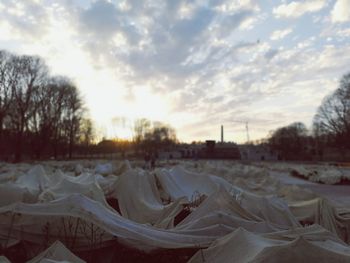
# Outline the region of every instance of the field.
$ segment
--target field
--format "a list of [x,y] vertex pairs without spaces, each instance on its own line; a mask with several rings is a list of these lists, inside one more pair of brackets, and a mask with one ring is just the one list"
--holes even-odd
[[141,161],[80,160],[61,162],[51,161],[38,163],[16,164],[0,163],[0,257],[0,262],[27,262],[130,262],[295,262],[306,261],[329,262],[350,262],[350,169],[345,167],[288,163],[254,163],[246,164],[230,161],[188,161],[158,162],[155,169],[144,169],[145,164]]

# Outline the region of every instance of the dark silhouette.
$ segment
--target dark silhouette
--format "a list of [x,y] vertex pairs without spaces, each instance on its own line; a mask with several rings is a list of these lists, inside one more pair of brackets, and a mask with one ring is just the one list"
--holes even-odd
[[347,150],[350,151],[350,79],[350,72],[342,77],[339,88],[324,98],[314,118],[313,127],[315,137],[317,141],[318,151],[322,152],[325,147],[334,147],[338,149],[343,153]]
[[[80,140],[82,123],[84,114],[83,102],[76,87],[72,81],[64,77],[50,77],[48,68],[45,63],[40,57],[30,56],[20,56],[9,53],[5,51],[0,51],[0,151],[3,159],[12,159],[17,162],[22,160],[23,154],[28,158],[40,158],[44,155],[47,157],[53,156],[57,158],[59,153],[63,156],[72,157],[75,144]],[[92,140],[86,133],[92,133],[88,130],[84,130],[85,135],[84,140]]]
[[134,140],[135,146],[138,150],[142,149],[147,152],[154,152],[154,153],[171,148],[173,146],[177,143],[176,133],[174,129],[168,125],[158,122],[151,123],[148,119],[140,119],[136,121],[134,127],[134,133],[135,131]]
[[276,151],[280,153],[285,159],[290,160],[298,160],[307,159],[307,150],[306,146],[308,141],[308,132],[305,125],[299,122],[297,122],[284,127],[278,128],[277,130],[273,131],[268,141],[268,143],[271,149]]
[[[98,144],[94,144],[94,129],[92,121],[86,117],[86,112],[83,101],[76,86],[70,79],[60,76],[51,76],[44,60],[35,56],[16,55],[5,51],[0,51],[0,159],[19,162],[23,159],[62,158],[85,157],[98,157],[102,154],[110,154],[114,156],[118,150],[123,158],[127,158],[134,150],[134,156],[141,156],[145,153],[155,153],[165,151],[171,151],[176,145],[180,146],[173,128],[165,124],[144,119],[137,120],[134,125],[134,136],[133,141],[123,140],[104,140]],[[307,160],[313,158],[324,159],[329,147],[334,152],[340,153],[343,161],[347,158],[346,153],[350,153],[350,72],[342,77],[339,88],[323,100],[314,117],[312,135],[308,131],[304,124],[297,122],[285,127],[280,128],[272,132],[268,139],[262,140],[257,144],[267,145],[278,153],[281,158],[288,160]],[[233,148],[217,147],[215,154],[217,158],[231,157],[234,153]],[[188,152],[183,156],[192,157],[204,157],[192,149],[192,153]],[[205,156],[214,158],[213,148],[209,145]],[[155,165],[155,161],[150,156],[148,161]]]

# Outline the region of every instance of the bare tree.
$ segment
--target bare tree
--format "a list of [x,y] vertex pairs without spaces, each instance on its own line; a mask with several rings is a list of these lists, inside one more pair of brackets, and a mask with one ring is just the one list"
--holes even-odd
[[142,118],[141,119],[137,119],[134,124],[134,140],[136,147],[137,151],[139,151],[141,147],[141,143],[144,139],[145,138],[145,134],[149,131],[151,127],[151,123],[148,119]]
[[44,84],[47,79],[48,73],[48,69],[43,60],[38,57],[26,56],[13,56],[10,63],[13,63],[13,72],[12,77],[13,81],[11,90],[12,94],[12,99],[9,112],[9,116],[12,129],[15,135],[15,161],[21,161],[22,152],[23,138],[25,131],[29,129],[29,120],[36,110],[37,105],[33,102],[39,87]]
[[48,68],[45,63],[41,58],[33,56],[18,56],[4,51],[0,51],[0,148],[0,152],[3,153],[3,142],[6,141],[9,149],[13,149],[9,153],[14,154],[16,161],[20,161],[24,152],[31,154],[34,153],[36,158],[41,158],[43,153],[49,154],[52,149],[56,159],[60,149],[67,152],[71,159],[75,144],[83,134],[88,145],[92,138],[92,124],[90,120],[86,119],[82,121],[84,114],[83,102],[76,87],[72,81],[64,77],[51,77],[48,72]]
[[156,151],[163,150],[169,148],[174,145],[177,141],[176,137],[176,133],[174,129],[168,125],[158,122],[154,123],[153,122],[153,126],[152,129],[151,129],[145,133],[143,138],[142,145],[147,151]]
[[332,138],[336,146],[350,148],[350,81],[350,72],[342,77],[339,88],[325,98],[322,103],[318,109],[316,114],[314,118],[314,132],[316,129],[318,134],[324,136],[328,136]]
[[[12,97],[11,88],[13,86],[13,82],[14,80],[12,74],[11,74],[13,70],[13,65],[14,64],[10,63],[12,55],[8,53],[5,51],[0,51],[0,144],[2,147],[3,143],[3,137],[4,121],[5,119],[8,115]],[[0,148],[0,150],[4,150],[2,149]]]
[[65,98],[63,121],[64,130],[66,137],[68,145],[68,154],[69,158],[72,158],[73,149],[75,144],[79,138],[79,131],[84,109],[83,108],[83,104],[79,94],[78,90],[74,84],[71,83],[65,87],[66,89],[67,95]]
[[85,147],[89,147],[92,142],[93,142],[95,133],[92,121],[88,118],[83,118],[81,121],[80,137],[80,141]]
[[148,119],[142,118],[141,119],[137,119],[134,124],[134,136],[135,140],[141,140],[147,131],[149,131],[150,127],[151,127],[151,123]]
[[[33,144],[32,148],[35,152],[37,158],[40,158],[42,153],[47,150],[49,145],[57,146],[58,131],[62,125],[62,119],[65,97],[69,94],[66,90],[69,80],[64,77],[57,76],[48,78],[45,84],[38,87],[38,91],[34,95],[35,110],[30,120],[30,130],[34,133]],[[56,157],[57,157],[57,152],[55,146],[53,149]]]
[[272,132],[269,139],[268,138],[268,143],[272,149],[277,151],[285,158],[290,160],[293,159],[298,159],[305,158],[306,151],[305,147],[308,140],[307,134],[308,132],[305,125],[299,122],[295,122],[285,127],[282,127]]

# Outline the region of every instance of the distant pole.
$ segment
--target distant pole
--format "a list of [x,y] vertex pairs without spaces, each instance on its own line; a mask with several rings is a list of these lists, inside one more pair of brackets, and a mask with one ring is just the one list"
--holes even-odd
[[224,141],[224,129],[222,124],[221,126],[221,143],[225,142]]
[[249,144],[250,140],[249,133],[249,127],[248,123],[250,122],[246,121],[238,121],[234,120],[233,122],[238,123],[244,123],[245,125],[246,130],[247,142],[245,143]]
[[248,145],[250,140],[249,135],[249,131],[248,122],[246,122],[246,126],[247,140]]

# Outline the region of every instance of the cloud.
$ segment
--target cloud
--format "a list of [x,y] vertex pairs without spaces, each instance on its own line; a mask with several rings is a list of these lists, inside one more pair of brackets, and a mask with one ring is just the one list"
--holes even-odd
[[170,28],[169,32],[175,40],[187,43],[194,41],[198,35],[200,35],[210,24],[215,14],[212,10],[205,8],[201,8],[196,11],[190,19],[181,20],[174,24],[173,28]]
[[273,14],[278,18],[282,17],[289,18],[294,18],[299,17],[307,13],[310,13],[319,11],[325,7],[327,2],[325,1],[327,0],[307,0],[303,1],[293,1],[287,4],[283,4],[273,8]]
[[254,12],[251,10],[247,10],[243,9],[229,15],[224,16],[214,27],[217,27],[219,36],[221,38],[227,36],[229,36],[232,32],[233,31],[239,27],[245,22],[251,18],[253,17]]
[[97,37],[102,37],[106,35],[113,35],[120,27],[119,13],[115,5],[111,3],[104,1],[100,0],[95,2],[87,9],[81,12],[80,16],[81,28],[84,33],[93,34]]
[[240,9],[248,9],[256,12],[260,11],[259,2],[260,1],[254,0],[210,0],[208,4],[217,10],[224,13],[229,13],[234,12]]
[[280,30],[273,31],[271,35],[270,34],[270,39],[273,40],[278,40],[282,39],[291,33],[292,33],[293,30],[290,28],[286,28],[288,29]]
[[[244,127],[232,126],[232,119],[251,120],[253,138],[265,136],[269,130],[290,121],[310,121],[321,97],[337,86],[337,80],[348,67],[350,48],[348,39],[349,33],[343,24],[330,24],[323,12],[316,14],[320,17],[320,32],[327,31],[334,40],[328,43],[322,40],[323,35],[311,28],[309,33],[317,37],[305,36],[303,29],[294,21],[286,20],[282,30],[268,14],[272,11],[278,17],[296,17],[309,12],[316,12],[326,6],[325,1],[292,2],[275,8],[266,5],[261,11],[259,1],[217,0],[212,1],[130,0],[126,1],[88,0],[81,1],[61,0],[23,1],[7,0],[0,3],[0,30],[8,34],[0,34],[0,47],[23,53],[41,54],[48,61],[55,73],[68,75],[74,78],[85,96],[93,117],[107,122],[114,116],[146,117],[168,122],[176,128],[180,139],[186,140],[215,138],[222,123],[235,136],[245,138]],[[287,36],[290,41],[277,41]],[[261,122],[265,120],[273,119],[275,122]],[[32,19],[29,14],[35,12]],[[292,105],[288,99],[293,99]]]
[[278,54],[278,50],[274,49],[271,49],[265,53],[264,58],[268,60],[272,59],[274,57]]
[[332,22],[346,22],[350,21],[350,0],[337,0],[332,10],[331,14],[331,18]]
[[50,20],[47,14],[47,10],[37,2],[32,0],[17,2],[19,1],[4,0],[0,5],[0,26],[7,27],[9,31],[12,31],[11,35],[22,37],[26,37],[32,39],[36,39],[40,37],[47,32],[50,22]]

